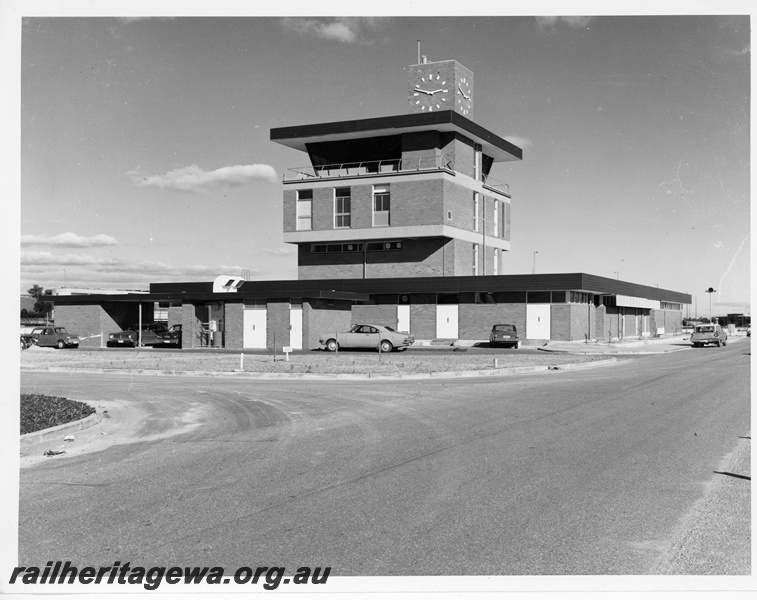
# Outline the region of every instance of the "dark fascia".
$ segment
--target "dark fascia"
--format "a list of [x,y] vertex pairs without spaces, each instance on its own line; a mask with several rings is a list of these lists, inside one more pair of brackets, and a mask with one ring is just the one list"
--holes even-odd
[[174,301],[231,301],[249,298],[314,298],[339,299],[360,301],[368,299],[369,295],[383,294],[536,291],[564,290],[581,291],[604,295],[623,295],[691,305],[691,295],[683,293],[584,273],[558,273],[478,276],[353,279],[246,281],[235,293],[213,293],[185,283],[155,285],[160,289],[159,293],[142,294],[75,296],[47,296],[42,299],[61,304],[76,304],[113,301],[128,302]]
[[520,148],[454,111],[448,110],[428,113],[417,113],[365,119],[284,127],[271,129],[270,140],[304,152],[307,143],[329,141],[335,141],[392,135],[408,132],[433,130],[457,132],[482,145],[484,153],[494,158],[495,162],[522,160],[523,152]]

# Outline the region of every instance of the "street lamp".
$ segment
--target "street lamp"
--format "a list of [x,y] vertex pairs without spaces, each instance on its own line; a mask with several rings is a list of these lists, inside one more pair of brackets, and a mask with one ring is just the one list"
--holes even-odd
[[536,272],[536,254],[538,254],[538,251],[534,251],[533,254],[533,263],[532,274],[535,274]]
[[712,324],[712,294],[717,291],[711,287],[704,291],[709,294],[709,309],[710,321]]

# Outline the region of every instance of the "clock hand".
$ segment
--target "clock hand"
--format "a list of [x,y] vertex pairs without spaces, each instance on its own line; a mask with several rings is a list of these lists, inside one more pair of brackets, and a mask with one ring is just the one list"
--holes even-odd
[[424,93],[428,95],[432,95],[435,93],[416,87],[415,89],[416,91]]
[[470,100],[470,98],[463,90],[459,84],[458,87],[458,88],[463,96],[466,100]]

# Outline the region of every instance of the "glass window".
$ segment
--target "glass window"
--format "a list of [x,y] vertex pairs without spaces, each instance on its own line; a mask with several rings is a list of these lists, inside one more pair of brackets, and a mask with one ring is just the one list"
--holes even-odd
[[312,190],[299,190],[297,193],[297,230],[312,230]]
[[351,204],[350,187],[344,188],[336,188],[335,191],[334,214],[334,228],[350,228],[350,224]]
[[474,231],[479,231],[479,193],[474,191],[473,196],[473,227]]
[[499,201],[495,199],[494,201],[493,220],[493,236],[498,238],[499,234]]
[[493,253],[493,275],[498,275],[499,265],[499,249],[494,248]]
[[388,186],[374,186],[373,191],[373,226],[390,226],[390,194]]
[[479,275],[479,244],[473,244],[473,275]]
[[529,303],[551,303],[551,291],[538,291],[536,292],[528,292],[527,301]]

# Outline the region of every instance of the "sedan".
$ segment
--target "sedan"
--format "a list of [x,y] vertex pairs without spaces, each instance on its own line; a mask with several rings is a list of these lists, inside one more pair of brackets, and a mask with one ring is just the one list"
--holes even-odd
[[[109,334],[106,344],[107,347],[115,347],[126,346],[137,347],[139,344],[139,326],[135,324],[127,327],[122,331]],[[153,346],[161,341],[161,336],[168,331],[164,323],[152,323],[150,324],[142,324],[141,346]]]
[[176,324],[171,326],[168,330],[161,335],[161,339],[155,343],[155,346],[168,346],[181,348],[182,344],[182,324]]
[[397,332],[391,327],[373,324],[356,324],[347,332],[320,333],[319,340],[320,348],[334,352],[341,348],[377,348],[381,352],[390,352],[395,349],[404,349],[413,344],[415,340],[414,336],[406,332]]
[[60,349],[67,347],[78,347],[80,342],[79,336],[74,334],[69,334],[64,327],[38,327],[33,329],[30,335],[33,339],[35,344],[42,347],[54,347]]

